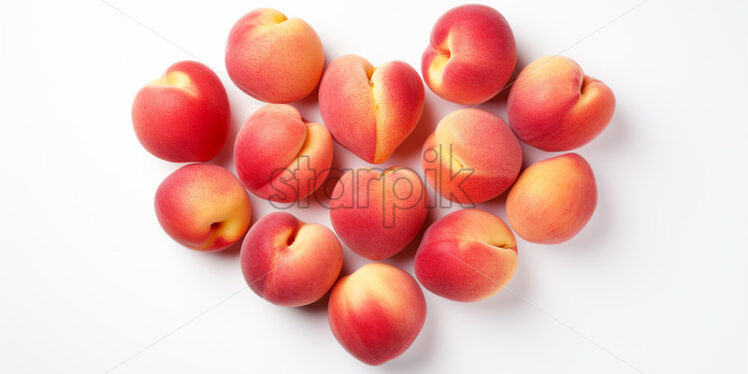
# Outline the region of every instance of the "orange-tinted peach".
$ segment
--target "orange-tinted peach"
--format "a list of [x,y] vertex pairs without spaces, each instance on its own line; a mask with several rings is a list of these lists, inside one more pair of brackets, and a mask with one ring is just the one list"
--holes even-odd
[[320,84],[319,97],[320,112],[324,122],[337,142],[364,160],[375,164],[384,162],[408,136],[418,123],[424,107],[424,88],[418,73],[406,63],[398,61],[389,62],[375,68],[364,58],[352,54],[335,59],[326,69]]
[[484,102],[496,95],[508,81],[515,67],[517,56],[515,41],[509,24],[499,12],[488,6],[472,4],[454,7],[439,18],[432,31],[429,45],[423,54],[421,67],[424,80],[433,92],[445,99],[459,104],[472,105]]
[[415,280],[407,273],[393,266],[380,263],[371,263],[360,268],[352,274],[340,279],[331,292],[328,307],[328,318],[331,329],[338,342],[350,353],[359,360],[370,365],[379,365],[400,356],[415,340],[424,324],[426,315],[426,303],[423,293]]
[[615,109],[615,98],[611,89],[602,82],[584,74],[580,66],[569,58],[558,56],[549,56],[535,61],[523,69],[515,81],[509,94],[507,110],[509,123],[520,140],[537,148],[548,151],[564,151],[577,148],[589,142],[602,132],[611,120]]
[[452,300],[464,302],[473,302],[490,296],[502,289],[512,278],[517,268],[518,256],[516,240],[510,229],[499,217],[479,209],[464,209],[449,214],[437,221],[428,228],[416,253],[414,264],[415,273],[418,280],[425,288],[436,294]]
[[281,202],[292,202],[307,197],[323,183],[329,171],[333,156],[333,144],[329,131],[323,126],[316,123],[305,121],[296,109],[288,105],[274,104],[262,107],[248,118],[237,135],[234,151],[234,159],[238,176],[252,193],[264,199]]
[[577,234],[586,224],[594,213],[597,201],[597,189],[592,169],[585,159],[573,152],[535,163],[523,171],[509,192],[506,203],[507,218],[511,226],[518,235],[527,241],[546,244],[560,243],[568,240]]
[[427,138],[422,150],[422,163],[426,179],[441,195],[453,201],[465,204],[482,202],[498,196],[511,186],[519,173],[522,162],[522,151],[519,143],[505,122],[497,116],[483,110],[470,108],[457,110],[449,114],[440,121],[434,133]]
[[230,31],[226,47],[225,62],[228,74],[234,83],[244,92],[259,100],[274,103],[286,103],[299,100],[309,95],[318,84],[324,67],[324,54],[322,44],[316,32],[303,20],[296,18],[288,18],[282,13],[273,9],[257,9],[240,18]]
[[281,306],[300,306],[312,303],[320,299],[335,283],[342,267],[342,247],[334,233],[326,227],[318,224],[306,224],[289,213],[281,212],[274,212],[263,217],[252,226],[243,242],[240,259],[241,267],[245,280],[253,291],[270,302]]
[[162,77],[153,81],[141,89],[135,97],[132,108],[132,119],[136,135],[141,144],[152,154],[164,160],[175,162],[203,162],[214,158],[221,150],[228,136],[230,112],[227,94],[221,82],[214,72],[204,65],[193,61],[181,61],[170,66]]
[[159,222],[168,235],[181,244],[189,248],[202,251],[217,251],[227,248],[243,237],[250,223],[251,209],[248,194],[238,179],[227,170],[221,167],[207,164],[191,164],[182,167],[171,174],[158,187],[155,197],[155,210]]
[[351,249],[360,255],[372,260],[381,260],[389,257],[400,251],[418,235],[427,216],[428,202],[421,179],[411,170],[398,167],[394,167],[384,171],[380,169],[364,168],[349,170],[340,178],[331,195],[330,216],[333,228],[343,242]]

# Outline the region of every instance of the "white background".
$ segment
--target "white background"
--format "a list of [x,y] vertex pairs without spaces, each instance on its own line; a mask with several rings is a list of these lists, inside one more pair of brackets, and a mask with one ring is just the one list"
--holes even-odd
[[[233,133],[261,103],[240,92],[226,77],[222,54],[229,29],[240,16],[256,7],[270,6],[309,22],[321,36],[328,61],[347,53],[361,54],[375,65],[398,58],[418,67],[434,21],[457,2],[345,1],[330,3],[315,1],[197,1],[91,2],[3,2],[0,6],[0,284],[0,372],[131,373],[393,372],[604,373],[746,373],[746,276],[748,104],[748,11],[746,2],[650,0],[636,7],[639,1],[490,1],[510,22],[517,40],[520,67],[544,55],[561,53],[577,60],[588,74],[607,83],[617,95],[615,119],[600,137],[578,150],[594,168],[599,188],[599,204],[591,221],[578,236],[563,245],[545,246],[519,241],[520,264],[509,289],[476,304],[455,303],[426,292],[429,316],[419,337],[404,355],[380,367],[364,366],[343,350],[328,329],[324,302],[298,309],[274,307],[247,289],[239,271],[237,250],[207,255],[182,248],[165,235],[156,221],[151,200],[157,185],[179,165],[158,160],[139,146],[130,123],[130,105],[137,90],[179,59],[199,59],[220,74],[231,99]],[[441,117],[458,107],[427,91],[427,103],[422,122],[385,166],[400,164],[418,169],[419,147]],[[330,224],[326,210],[318,207],[290,211],[305,221]],[[364,166],[361,160],[336,145],[336,167]],[[321,121],[314,97],[295,104],[307,119]],[[388,262],[412,271],[413,246]],[[253,220],[273,210],[269,203],[252,196]],[[505,118],[505,95],[480,106]],[[350,272],[366,261],[345,249],[345,271]],[[525,165],[552,155],[525,146]],[[480,206],[504,218],[502,197]],[[215,162],[230,168],[232,139]],[[448,210],[438,210],[431,219],[444,215]]]

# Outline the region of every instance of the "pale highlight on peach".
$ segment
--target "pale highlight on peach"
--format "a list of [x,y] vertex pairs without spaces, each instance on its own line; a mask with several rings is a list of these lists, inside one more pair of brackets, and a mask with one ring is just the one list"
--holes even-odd
[[192,81],[187,74],[179,71],[172,71],[167,73],[166,73],[159,78],[153,81],[148,84],[150,86],[172,86],[177,87],[183,89],[187,92],[192,95],[197,96],[198,90],[192,83]]
[[516,272],[518,256],[516,239],[504,221],[494,215],[484,211],[475,209],[464,209],[449,214],[431,225],[424,235],[414,260],[415,274],[421,284],[433,293],[452,300],[464,302],[473,302],[487,298],[504,288]]
[[246,191],[239,181],[227,170],[218,166],[203,164],[190,164],[179,169],[167,177],[158,188],[155,198],[155,210],[159,222],[168,235],[184,246],[195,250],[214,251],[225,249],[242,238],[249,225],[251,214],[251,205]]
[[569,153],[538,162],[524,170],[508,194],[506,205],[507,217],[511,226],[518,235],[527,241],[545,244],[552,244],[564,242],[575,236],[587,223],[593,215],[597,201],[597,188],[593,172],[586,160],[577,154]]
[[393,266],[379,263],[371,263],[360,268],[351,275],[341,278],[332,290],[328,306],[328,318],[332,332],[341,345],[356,358],[370,365],[379,365],[400,356],[411,345],[418,335],[425,321],[426,313],[426,302],[422,291],[414,279],[407,273]]
[[395,150],[411,133],[419,121],[424,105],[424,88],[416,71],[404,62],[394,61],[375,67],[361,56],[347,55],[333,61],[326,70],[320,84],[319,98],[320,110],[323,120],[337,142],[364,160],[371,163],[381,163],[387,160]]
[[549,56],[537,60],[525,67],[515,81],[509,95],[507,110],[509,122],[516,135],[524,142],[537,148],[549,151],[562,151],[574,149],[586,144],[600,134],[607,126],[611,120],[615,109],[615,98],[611,89],[603,83],[584,74],[580,66],[571,59],[560,56]]
[[431,45],[433,56],[431,62],[428,68],[428,72],[423,76],[428,76],[428,81],[429,85],[435,87],[436,90],[442,90],[442,86],[444,71],[452,58],[450,50],[454,48],[451,45],[451,34],[449,34],[444,42],[445,47],[438,45]]

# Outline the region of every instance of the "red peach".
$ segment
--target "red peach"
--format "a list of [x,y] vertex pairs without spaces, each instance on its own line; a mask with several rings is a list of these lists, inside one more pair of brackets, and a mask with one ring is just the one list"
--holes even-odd
[[498,217],[485,211],[474,209],[464,209],[449,214],[432,224],[427,230],[415,256],[414,267],[416,276],[421,285],[436,294],[455,301],[472,302],[487,298],[500,290],[512,279],[517,267],[518,255],[515,237],[507,225]]
[[168,235],[181,244],[189,248],[202,251],[217,251],[227,248],[242,238],[250,224],[251,208],[248,194],[238,179],[227,170],[221,167],[207,164],[191,164],[182,167],[171,174],[158,187],[155,197],[155,210],[159,222]]
[[586,224],[594,213],[597,201],[597,190],[593,171],[585,159],[573,152],[541,161],[532,165],[523,171],[509,192],[506,203],[507,218],[514,231],[521,237],[531,242],[547,244],[561,243],[575,236]]
[[239,19],[230,31],[226,47],[225,63],[228,74],[232,80],[242,91],[259,100],[274,103],[286,103],[299,100],[311,94],[319,82],[324,66],[324,56],[322,44],[316,32],[303,20],[296,18],[288,18],[277,10],[271,9],[256,9]]
[[439,123],[434,133],[428,137],[423,147],[422,163],[427,181],[443,196],[453,201],[463,204],[471,204],[489,200],[499,195],[511,186],[519,173],[522,163],[522,151],[519,143],[505,122],[497,116],[483,110],[470,108],[457,110],[444,117]]
[[307,197],[323,183],[330,168],[333,156],[333,145],[331,136],[327,129],[319,124],[305,121],[296,109],[289,105],[275,104],[262,107],[249,117],[238,133],[234,151],[234,158],[238,176],[252,193],[264,199],[281,202],[292,202]]
[[149,83],[138,92],[132,105],[132,119],[136,135],[141,144],[152,154],[164,160],[175,162],[203,162],[212,159],[219,153],[226,141],[229,129],[230,112],[227,94],[219,78],[206,66],[198,62],[190,61],[183,61],[171,65],[162,77]]
[[423,293],[415,280],[407,273],[393,266],[380,263],[369,263],[348,276],[341,278],[332,290],[328,305],[328,318],[331,329],[338,342],[350,353],[359,360],[370,365],[379,365],[400,356],[415,340],[424,324],[426,315],[426,303]]
[[395,150],[409,135],[418,123],[424,107],[424,88],[418,73],[406,63],[399,61],[389,62],[375,68],[361,56],[347,55],[334,60],[327,68],[320,83],[319,98],[320,112],[324,122],[337,142],[367,162],[378,164],[386,161]]
[[428,202],[421,179],[411,170],[399,167],[393,167],[382,172],[381,169],[361,168],[350,170],[341,176],[332,193],[330,211],[330,216],[333,228],[343,242],[351,249],[360,255],[372,260],[381,260],[389,257],[400,251],[418,235],[427,216]]
[[257,294],[272,303],[284,306],[300,306],[309,304],[318,300],[333,286],[341,270],[343,258],[341,245],[334,233],[326,227],[318,224],[306,224],[289,213],[277,212],[266,215],[256,222],[249,231],[242,245],[240,259],[243,275],[250,288]]
[[507,110],[509,123],[520,140],[537,148],[548,151],[564,151],[577,148],[589,142],[602,132],[611,120],[615,109],[615,98],[611,89],[602,82],[584,74],[580,66],[569,58],[558,56],[549,56],[535,61],[523,69],[515,81],[509,94]]
[[515,41],[509,24],[499,12],[488,6],[472,4],[455,7],[448,11],[438,19],[431,33],[430,44],[423,53],[421,67],[424,80],[433,92],[445,99],[459,104],[472,105],[484,102],[495,96],[502,89],[509,79],[515,67],[517,56]]

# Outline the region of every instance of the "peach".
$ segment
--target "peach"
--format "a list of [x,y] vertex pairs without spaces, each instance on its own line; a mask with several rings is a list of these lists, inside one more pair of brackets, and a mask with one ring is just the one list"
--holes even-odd
[[439,18],[432,30],[429,45],[423,53],[421,67],[424,80],[433,92],[445,99],[459,104],[472,105],[487,101],[500,92],[509,79],[515,67],[517,56],[515,41],[511,28],[503,16],[496,10],[488,6],[472,4],[455,7],[448,11]]
[[515,237],[504,221],[492,214],[478,209],[463,209],[449,214],[440,219],[428,228],[417,251],[414,262],[415,273],[418,280],[425,288],[438,295],[455,301],[472,302],[487,298],[502,289],[512,278],[517,268],[518,254]]
[[237,135],[234,152],[234,159],[238,176],[251,192],[261,198],[281,202],[292,202],[307,197],[323,183],[331,166],[333,155],[333,145],[331,135],[323,125],[306,121],[294,107],[283,104],[270,104],[259,109],[247,119]]
[[243,242],[240,257],[241,269],[247,283],[254,292],[273,304],[285,306],[300,306],[312,303],[320,299],[333,285],[341,272],[343,258],[341,244],[333,232],[326,227],[318,224],[306,224],[289,213],[281,212],[274,212],[263,217],[252,226]]
[[207,164],[191,164],[182,167],[171,174],[159,185],[155,197],[155,210],[159,223],[168,235],[181,244],[189,248],[202,251],[217,251],[227,248],[242,238],[250,224],[251,210],[250,201],[246,191],[238,179],[227,170],[221,167]]
[[400,251],[418,235],[427,216],[428,202],[421,179],[411,170],[399,167],[393,167],[382,172],[381,169],[361,168],[350,170],[343,174],[332,192],[330,206],[330,217],[333,228],[345,244],[356,253],[371,260],[381,260],[389,257]]
[[379,263],[370,263],[360,268],[350,275],[341,278],[332,290],[328,305],[328,318],[331,329],[338,342],[350,353],[359,360],[370,365],[379,365],[400,356],[413,342],[417,337],[424,324],[426,315],[426,304],[424,295],[416,281],[406,272],[391,265]]
[[162,76],[139,90],[132,105],[132,119],[136,136],[144,148],[157,157],[171,162],[202,162],[211,160],[220,152],[227,139],[230,122],[230,112],[227,94],[220,80],[213,71],[201,63],[192,61],[182,61],[171,65]]
[[573,152],[541,161],[532,165],[523,171],[509,192],[506,203],[507,217],[511,226],[519,236],[531,242],[547,244],[561,243],[575,236],[586,224],[594,213],[597,201],[597,189],[592,169],[585,159]]
[[489,200],[499,195],[509,188],[519,173],[522,163],[522,151],[519,143],[505,122],[497,116],[483,110],[470,108],[457,110],[444,117],[438,124],[434,133],[429,136],[423,145],[422,163],[427,181],[444,197],[462,204],[471,204]]
[[389,62],[375,68],[361,56],[347,55],[334,60],[327,68],[320,83],[319,96],[320,112],[324,122],[337,142],[367,162],[376,164],[384,162],[409,135],[418,123],[424,107],[424,88],[418,73],[409,65],[400,61]]
[[319,82],[324,66],[324,56],[322,44],[316,32],[303,20],[296,18],[288,18],[282,13],[273,9],[256,9],[240,18],[230,31],[226,47],[225,62],[229,77],[242,91],[259,100],[274,103],[288,103],[304,98],[313,92]]
[[564,151],[577,148],[589,142],[603,131],[611,120],[615,109],[615,98],[611,89],[602,82],[584,74],[580,66],[569,58],[558,56],[549,56],[535,61],[523,69],[515,81],[509,94],[507,108],[508,120],[517,137],[524,142],[537,148],[548,151]]

